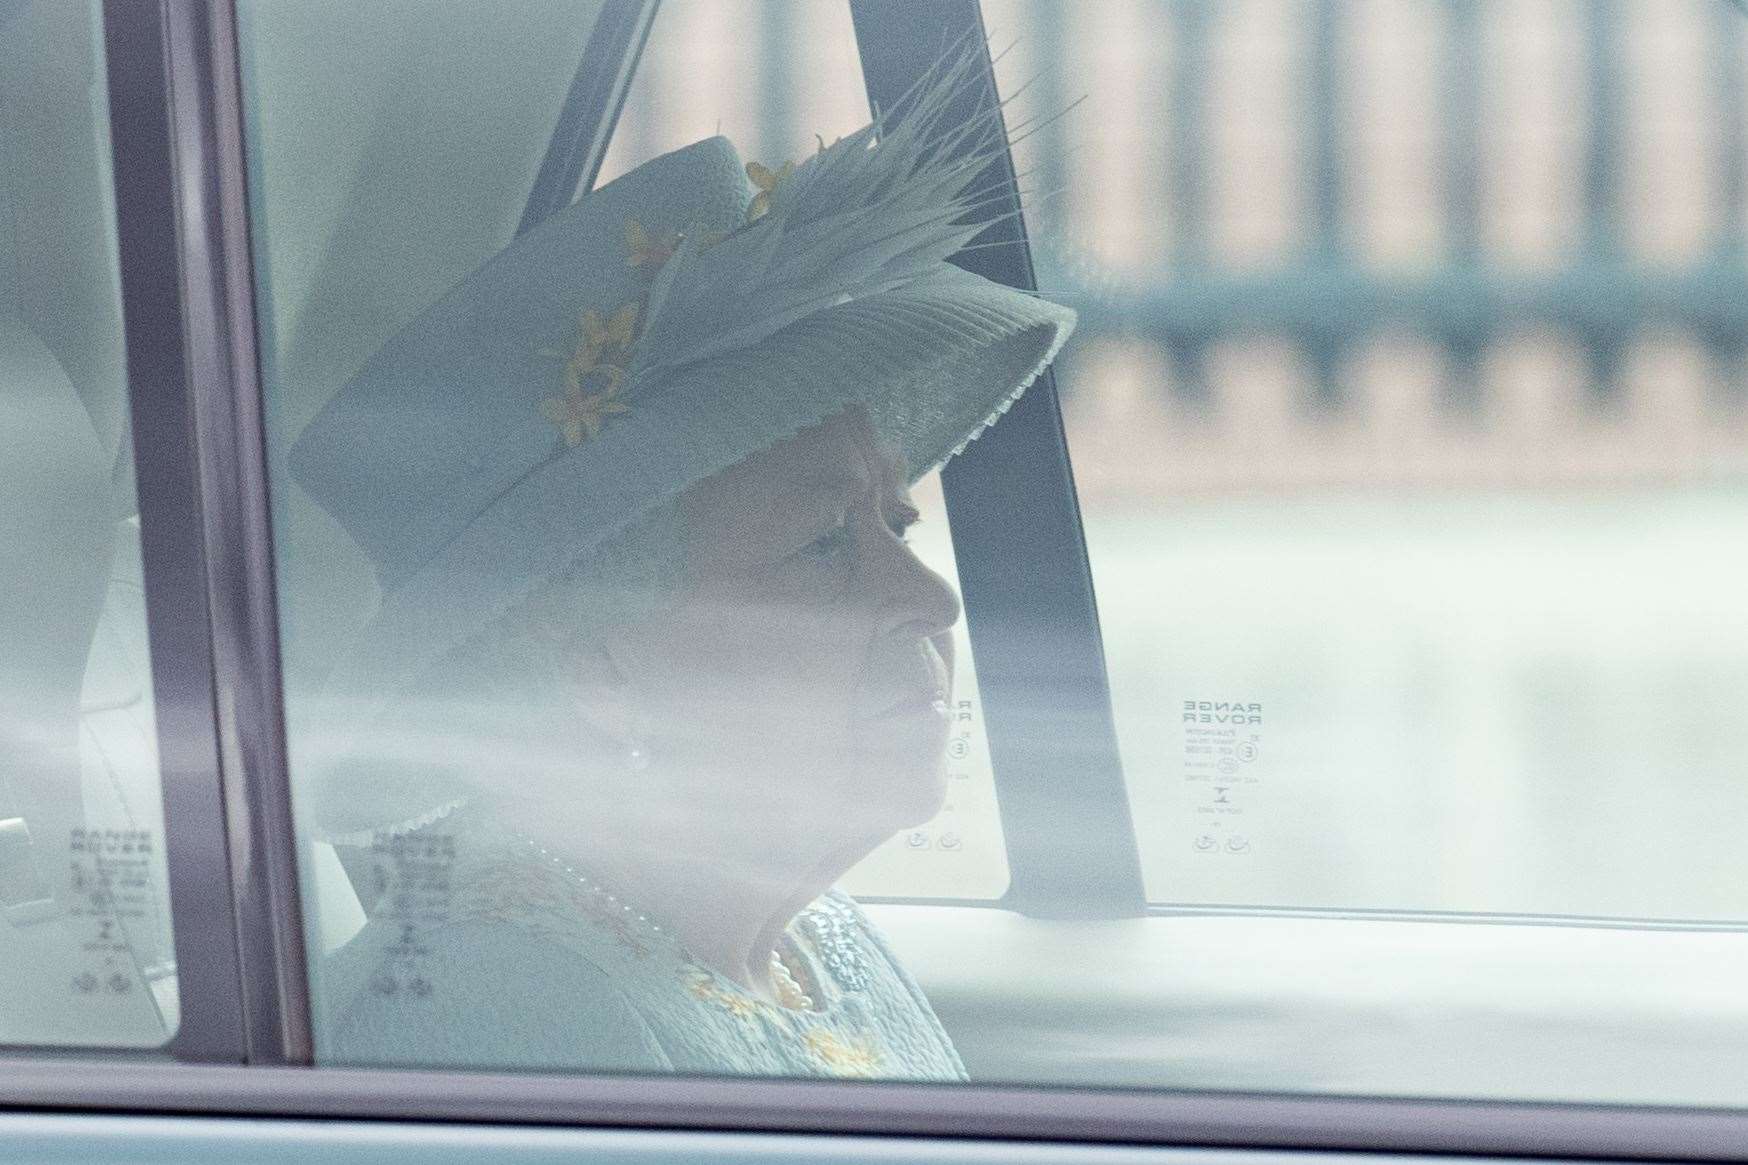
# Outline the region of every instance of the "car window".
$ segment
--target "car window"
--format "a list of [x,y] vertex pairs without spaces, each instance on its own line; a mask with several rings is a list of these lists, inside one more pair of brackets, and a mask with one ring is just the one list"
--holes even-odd
[[1743,372],[1734,287],[1741,281],[1744,13],[1728,3],[990,3],[983,5],[1011,115],[1039,288],[1081,314],[1055,369],[1093,579],[1149,917],[1124,923],[1067,924],[963,913],[951,935],[917,907],[883,914],[978,1077],[1276,1091],[1740,1105],[1742,867],[1740,542]]
[[1082,309],[1082,326],[1059,371],[1149,899],[1155,903],[1738,924],[1748,920],[1740,836],[1748,811],[1740,770],[1748,636],[1738,597],[1743,561],[1741,329],[1732,288],[1741,282],[1743,13],[1728,3],[1684,3],[999,5],[1018,43],[1002,70],[1085,101],[1017,148],[1053,196],[1028,207],[1042,286]]
[[104,58],[94,4],[23,3],[0,6],[0,642],[5,645],[0,667],[0,1045],[150,1048],[165,1043],[178,1029],[177,974],[171,939],[162,803],[122,345]]
[[[866,6],[673,0],[607,64],[633,72],[599,173],[579,198],[532,199],[591,60],[643,5],[535,0],[482,14],[448,5],[238,6],[289,740],[320,1064],[1046,1084],[1740,1105],[1742,915],[1735,903],[1732,487],[1740,446],[1731,339],[1740,211],[1741,17],[1727,4],[993,3],[967,36],[921,19],[916,61],[880,61]],[[1021,418],[1054,442],[1058,390],[1087,546],[1030,511],[975,528],[951,505]],[[975,578],[1050,592],[996,634],[1054,685],[982,661],[993,725],[1004,688],[1031,734],[984,733]],[[1078,667],[1060,598],[1090,560],[1125,780],[1106,762],[1103,677]],[[1003,747],[1064,758],[1055,772],[1003,770]],[[1710,77],[1678,101],[1648,78]],[[1010,156],[1032,251],[1011,219]],[[1646,1074],[1632,1057],[1652,1045],[1670,1069]],[[1002,280],[975,256],[1014,254]]]

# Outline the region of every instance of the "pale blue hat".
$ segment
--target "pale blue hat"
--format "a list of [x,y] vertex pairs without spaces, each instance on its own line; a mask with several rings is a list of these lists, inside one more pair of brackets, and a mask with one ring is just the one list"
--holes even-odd
[[[918,477],[948,460],[1008,407],[1051,360],[1074,327],[1072,311],[959,270],[944,261],[982,228],[964,225],[969,185],[1001,142],[999,119],[980,119],[943,150],[934,118],[952,95],[948,76],[887,134],[876,123],[792,168],[745,167],[728,141],[716,137],[653,160],[589,195],[510,245],[392,338],[324,408],[292,448],[292,475],[370,555],[382,588],[382,606],[334,671],[333,688],[365,719],[462,643],[691,485],[859,403]],[[376,813],[347,811],[348,828],[365,828]]]

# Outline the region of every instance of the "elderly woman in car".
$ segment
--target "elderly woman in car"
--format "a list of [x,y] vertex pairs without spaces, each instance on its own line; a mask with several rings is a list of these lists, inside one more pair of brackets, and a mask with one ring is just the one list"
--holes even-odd
[[943,799],[956,596],[907,546],[910,481],[947,460],[1004,410],[1051,359],[1072,328],[1071,312],[959,271],[945,261],[971,238],[969,185],[1004,145],[998,112],[952,127],[945,118],[967,73],[948,64],[888,117],[796,166],[745,166],[719,137],[656,159],[586,197],[494,258],[392,340],[326,407],[296,445],[294,473],[374,559],[383,606],[335,671],[325,723],[334,743],[299,805],[335,843],[370,852],[359,889],[372,921],[320,968],[318,1051],[327,1062],[958,1079],[964,1068],[916,984],[836,880],[879,843],[936,813]]

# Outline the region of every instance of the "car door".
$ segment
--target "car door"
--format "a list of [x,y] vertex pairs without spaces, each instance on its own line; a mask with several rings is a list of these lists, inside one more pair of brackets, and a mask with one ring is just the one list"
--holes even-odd
[[[11,204],[6,375],[16,447],[51,455],[5,459],[7,513],[26,516],[5,554],[4,627],[46,633],[8,680],[45,708],[14,741],[64,730],[85,752],[76,778],[11,745],[16,784],[55,790],[60,808],[0,811],[0,1121],[18,1158],[492,1154],[504,1159],[1143,1160],[1449,1154],[1731,1160],[1742,1155],[1739,705],[1741,14],[1709,0],[1686,3],[525,3],[1,6]],[[954,262],[984,278],[1060,300],[1080,313],[1078,336],[1007,414],[938,477],[924,478],[913,548],[957,588],[964,614],[940,814],[897,833],[843,879],[937,1014],[971,1080],[942,1084],[625,1073],[608,1064],[529,1063],[519,1072],[470,1059],[465,1040],[433,1055],[358,1057],[332,1043],[327,971],[369,927],[381,928],[373,878],[402,876],[407,849],[373,838],[321,838],[305,802],[323,739],[311,708],[377,599],[369,564],[290,474],[291,446],[376,349],[547,217],[651,158],[721,132],[764,163],[765,176],[894,108],[952,45],[979,46],[958,119],[1005,99],[1010,148],[981,174],[985,226]],[[435,1025],[470,1024],[428,983]]]

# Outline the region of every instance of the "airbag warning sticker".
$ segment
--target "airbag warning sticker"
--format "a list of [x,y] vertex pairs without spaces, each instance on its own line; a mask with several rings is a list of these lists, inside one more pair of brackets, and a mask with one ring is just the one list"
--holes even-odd
[[1265,712],[1261,703],[1248,701],[1185,699],[1182,704],[1184,750],[1183,776],[1193,809],[1190,845],[1197,853],[1239,858],[1252,852],[1255,845],[1255,817],[1262,787],[1260,760]]

